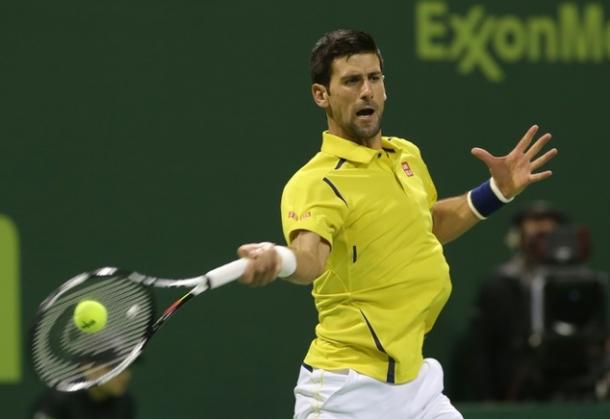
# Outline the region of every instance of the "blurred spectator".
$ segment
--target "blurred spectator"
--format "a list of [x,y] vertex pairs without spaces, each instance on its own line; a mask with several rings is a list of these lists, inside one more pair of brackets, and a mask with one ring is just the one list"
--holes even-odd
[[476,309],[466,341],[459,354],[459,376],[468,381],[469,394],[463,398],[474,400],[516,401],[523,400],[573,400],[594,399],[604,372],[604,357],[606,332],[606,275],[590,270],[585,264],[589,250],[588,235],[586,229],[568,224],[566,215],[545,203],[539,202],[516,214],[507,240],[514,253],[510,260],[498,267],[481,288],[476,303]]
[[136,409],[134,399],[128,391],[128,387],[131,375],[131,371],[127,370],[105,383],[82,391],[74,392],[61,392],[54,390],[48,390],[34,403],[31,419],[132,419],[136,417]]

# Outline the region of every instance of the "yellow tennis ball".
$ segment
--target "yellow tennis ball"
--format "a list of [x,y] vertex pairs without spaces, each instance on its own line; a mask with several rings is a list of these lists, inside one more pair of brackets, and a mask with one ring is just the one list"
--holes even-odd
[[88,333],[95,333],[100,331],[105,327],[107,320],[107,311],[104,305],[94,300],[84,300],[78,303],[74,311],[74,315],[73,319],[76,326],[79,330]]

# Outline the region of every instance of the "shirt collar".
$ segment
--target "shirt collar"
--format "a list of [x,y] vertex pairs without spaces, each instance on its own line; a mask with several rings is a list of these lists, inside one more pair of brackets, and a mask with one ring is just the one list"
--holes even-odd
[[[323,142],[321,150],[323,152],[328,153],[347,160],[358,163],[369,163],[380,151],[364,146],[360,145],[354,142],[332,134],[327,131],[323,132],[323,133]],[[396,151],[396,148],[388,138],[382,136],[382,148]]]

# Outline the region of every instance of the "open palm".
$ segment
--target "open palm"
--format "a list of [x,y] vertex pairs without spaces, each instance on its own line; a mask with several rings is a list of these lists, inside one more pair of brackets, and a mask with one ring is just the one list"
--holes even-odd
[[552,170],[536,171],[557,155],[558,151],[555,147],[540,156],[537,156],[552,137],[548,132],[532,143],[539,127],[535,125],[530,127],[515,147],[509,154],[499,157],[494,156],[484,149],[476,147],[471,150],[472,154],[479,159],[487,166],[499,189],[506,198],[510,198],[522,192],[529,185],[544,180],[552,175]]

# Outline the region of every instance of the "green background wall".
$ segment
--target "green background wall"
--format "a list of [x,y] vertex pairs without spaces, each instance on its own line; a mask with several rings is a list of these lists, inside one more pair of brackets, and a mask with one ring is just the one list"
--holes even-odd
[[[424,28],[415,21],[418,2],[378,0],[283,2],[275,1],[55,1],[5,0],[0,3],[0,212],[17,224],[20,247],[21,327],[24,339],[39,302],[62,281],[79,272],[111,264],[161,276],[192,276],[233,258],[237,245],[250,241],[282,241],[278,206],[283,183],[318,149],[325,118],[311,101],[307,66],[310,47],[323,32],[339,27],[358,27],[374,33],[385,57],[388,95],[384,132],[408,138],[419,144],[442,197],[461,193],[486,178],[486,170],[468,151],[477,145],[504,154],[533,122],[552,132],[560,154],[552,164],[555,177],[526,191],[517,202],[446,249],[454,280],[454,295],[426,342],[426,354],[443,361],[451,384],[451,349],[465,328],[476,289],[490,268],[509,255],[502,241],[513,210],[537,197],[549,200],[592,229],[594,249],[591,265],[608,270],[607,157],[610,152],[610,23],[610,2],[580,2],[579,14],[591,3],[602,9],[604,26],[601,47],[587,39],[580,59],[569,50],[574,34],[565,33],[556,53],[545,51],[537,58],[518,50],[525,37],[509,28],[524,27],[531,17],[546,17],[557,22],[559,2],[437,2],[435,22],[443,30],[432,41],[446,50],[442,57],[417,49]],[[313,333],[315,314],[308,289],[279,283],[261,290],[231,285],[184,307],[148,348],[144,364],[135,368],[133,389],[140,402],[141,418],[285,418],[291,415],[292,391],[300,363]],[[497,81],[478,66],[464,74],[468,52],[454,45],[458,36],[449,29],[450,15],[474,16],[483,5],[479,31],[487,18],[502,27],[507,38],[484,44],[504,76]],[[41,387],[24,355],[18,383],[0,383],[0,403],[9,410],[1,417],[20,418]],[[468,417],[544,417],[544,408],[513,407],[491,413],[484,407],[464,405]],[[547,412],[549,418],[577,411],[585,418],[586,406]],[[590,406],[589,417],[603,417],[603,406]],[[1,345],[14,343],[1,335]]]

